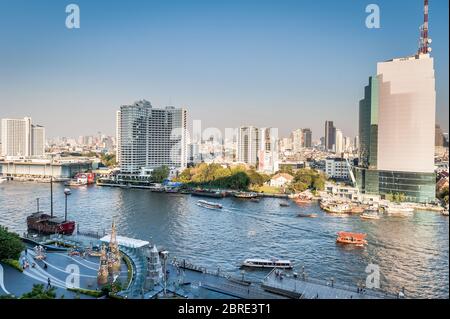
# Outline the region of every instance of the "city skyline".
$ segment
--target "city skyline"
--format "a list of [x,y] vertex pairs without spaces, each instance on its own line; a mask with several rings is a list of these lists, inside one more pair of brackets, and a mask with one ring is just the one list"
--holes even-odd
[[[259,2],[207,4],[202,1],[186,4],[175,2],[176,6],[155,2],[134,7],[123,2],[108,4],[109,19],[101,18],[100,5],[78,0],[81,11],[81,29],[67,30],[63,22],[65,18],[64,4],[56,5],[48,1],[32,4],[19,1],[7,6],[2,1],[0,13],[7,13],[10,17],[2,17],[0,24],[2,30],[15,30],[5,35],[5,51],[1,53],[2,75],[0,118],[19,118],[30,116],[47,128],[48,136],[79,136],[101,131],[114,136],[114,111],[122,105],[144,98],[158,107],[172,105],[189,109],[188,127],[197,119],[203,120],[203,127],[236,128],[245,125],[279,128],[280,136],[288,136],[294,129],[311,127],[314,141],[323,136],[323,122],[330,119],[347,136],[357,136],[358,104],[364,93],[361,89],[370,74],[376,74],[374,63],[417,52],[418,28],[422,21],[422,1],[379,2],[381,13],[381,29],[367,29],[364,24],[367,15],[363,1],[337,3],[329,2],[327,13],[321,10],[322,4],[284,2],[280,4],[271,1]],[[430,8],[430,35],[433,39],[433,56],[436,62],[437,106],[437,123],[448,132],[448,52],[448,1],[432,1]],[[18,25],[24,21],[11,21],[19,10],[23,19],[36,26],[34,30]],[[351,42],[352,52],[346,52],[347,42]],[[141,43],[142,50],[130,50]],[[395,21],[401,10],[402,22]]]

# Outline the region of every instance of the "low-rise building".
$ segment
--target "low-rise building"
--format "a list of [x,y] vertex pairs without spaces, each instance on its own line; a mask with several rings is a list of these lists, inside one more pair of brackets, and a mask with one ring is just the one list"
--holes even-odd
[[292,175],[285,173],[279,173],[277,174],[271,178],[270,182],[270,186],[275,187],[283,187],[289,184],[293,181],[294,177]]
[[349,168],[348,168],[346,160],[342,158],[327,158],[325,162],[325,172],[328,178],[330,178],[340,180],[348,180],[349,178]]

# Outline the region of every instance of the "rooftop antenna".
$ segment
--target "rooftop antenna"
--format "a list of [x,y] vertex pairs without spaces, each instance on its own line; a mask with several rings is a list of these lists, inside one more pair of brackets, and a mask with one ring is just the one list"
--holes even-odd
[[432,43],[432,39],[429,36],[429,0],[424,0],[424,22],[422,26],[420,28],[420,39],[419,43],[420,43],[418,54],[426,54],[431,53],[432,49],[429,45]]

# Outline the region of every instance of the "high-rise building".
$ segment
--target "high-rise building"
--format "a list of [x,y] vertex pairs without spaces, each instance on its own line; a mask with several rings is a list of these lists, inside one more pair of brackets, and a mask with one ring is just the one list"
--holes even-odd
[[259,129],[253,126],[244,126],[239,128],[238,132],[237,143],[238,143],[237,150],[237,158],[238,162],[242,162],[256,167],[258,163],[258,154],[260,143]]
[[31,133],[32,148],[31,150],[32,156],[41,157],[45,155],[45,129],[43,126],[37,125],[32,125],[32,135]]
[[278,143],[278,129],[274,128],[260,128],[260,146],[258,154],[258,170],[262,172],[269,173],[275,173],[279,168]]
[[335,150],[336,136],[336,129],[334,126],[333,121],[326,121],[325,124],[325,150],[328,151],[333,151]]
[[186,134],[186,110],[182,108],[169,107],[163,108],[154,108],[151,103],[145,100],[140,100],[131,105],[123,105],[117,113],[117,126],[116,130],[117,152],[121,172],[125,174],[132,174],[147,175],[151,174],[152,169],[165,165],[171,168],[180,169],[186,167],[187,157]]
[[311,148],[312,146],[312,133],[311,129],[307,128],[306,128],[302,130],[303,136],[303,144],[302,146],[306,148]]
[[435,200],[434,148],[435,140],[435,110],[436,98],[433,59],[427,54],[416,54],[418,55],[378,63],[377,76],[369,79],[369,85],[365,90],[365,97],[360,103],[359,125],[360,149],[359,167],[356,171],[357,183],[362,191],[368,193],[378,193],[383,195],[399,193],[404,194],[409,201],[428,202]]
[[43,156],[45,152],[45,127],[37,125],[32,125],[32,120],[28,117],[21,119],[12,119],[6,118],[1,120],[1,145],[2,143],[1,153],[3,156],[18,157],[22,157]]
[[335,152],[340,156],[344,151],[344,137],[342,132],[340,129],[336,129],[335,138]]
[[435,127],[435,146],[438,147],[445,147],[447,143],[446,138],[439,124],[436,124]]
[[292,142],[293,150],[294,153],[300,153],[302,149],[303,145],[303,130],[301,129],[296,129],[298,130],[294,130],[291,134],[291,138]]

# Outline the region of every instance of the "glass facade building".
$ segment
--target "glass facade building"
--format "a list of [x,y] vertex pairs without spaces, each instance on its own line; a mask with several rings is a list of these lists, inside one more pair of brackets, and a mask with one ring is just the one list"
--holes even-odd
[[378,64],[377,75],[369,78],[369,85],[365,86],[364,97],[359,104],[359,166],[354,169],[355,178],[358,187],[362,193],[383,195],[398,194],[403,194],[408,202],[431,202],[435,200],[434,145],[435,99],[435,91],[433,59],[427,54],[383,62]]

